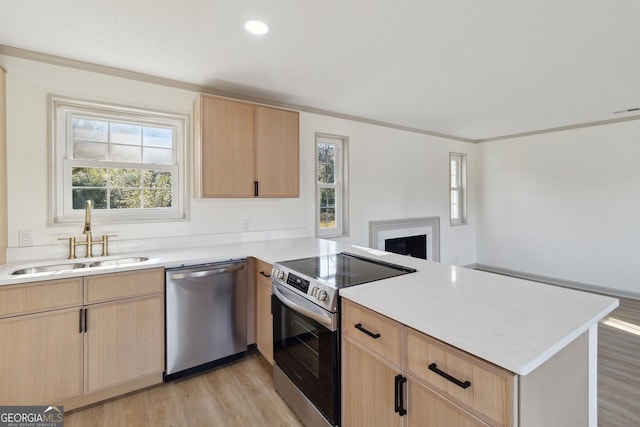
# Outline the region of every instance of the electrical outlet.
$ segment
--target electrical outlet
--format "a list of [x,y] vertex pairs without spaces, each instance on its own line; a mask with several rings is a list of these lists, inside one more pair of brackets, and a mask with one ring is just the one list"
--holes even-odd
[[242,226],[242,230],[246,231],[250,229],[249,228],[250,224],[249,219],[242,219],[241,222]]
[[19,231],[19,246],[32,246],[33,244],[33,230],[31,229],[22,229],[20,230]]

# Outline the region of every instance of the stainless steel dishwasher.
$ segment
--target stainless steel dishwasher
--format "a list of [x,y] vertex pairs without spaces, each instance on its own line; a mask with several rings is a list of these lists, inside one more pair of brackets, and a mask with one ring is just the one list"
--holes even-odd
[[246,259],[166,269],[166,368],[164,377],[166,381],[194,373],[243,356],[247,348],[247,276]]

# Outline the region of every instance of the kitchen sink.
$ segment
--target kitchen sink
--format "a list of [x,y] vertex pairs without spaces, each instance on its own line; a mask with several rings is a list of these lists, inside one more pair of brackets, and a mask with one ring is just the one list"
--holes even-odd
[[150,258],[146,257],[127,257],[125,258],[119,258],[106,260],[102,260],[89,263],[87,267],[114,266],[119,266],[124,265],[133,264],[146,261]]
[[12,272],[11,274],[14,275],[32,274],[46,272],[53,272],[71,270],[85,268],[86,264],[84,263],[65,263],[63,264],[56,264],[36,266],[28,267],[19,269]]
[[96,260],[89,262],[81,262],[81,261],[62,263],[51,264],[31,266],[18,269],[13,271],[10,275],[20,275],[53,272],[60,272],[80,269],[109,266],[122,266],[147,261],[149,257],[124,257],[122,258],[113,258],[100,260]]

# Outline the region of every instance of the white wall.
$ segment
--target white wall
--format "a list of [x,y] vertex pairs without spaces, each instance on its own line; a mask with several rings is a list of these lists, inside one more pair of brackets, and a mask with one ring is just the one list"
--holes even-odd
[[[58,225],[52,226],[47,223],[48,175],[47,150],[47,94],[181,113],[191,115],[196,93],[189,91],[89,72],[0,55],[0,63],[7,71],[7,107],[9,246],[17,246],[19,229],[34,229],[34,245],[58,244],[57,238],[80,234],[80,226]],[[237,232],[242,231],[241,219],[250,219],[250,230],[290,229],[302,227],[311,230],[309,220],[299,213],[310,201],[308,193],[297,199],[232,200],[226,199],[190,200],[190,221],[118,224],[114,225],[96,223],[95,234],[116,233],[120,239],[130,239]],[[301,154],[307,157],[311,154],[303,148]]]
[[[440,232],[441,262],[447,264],[466,265],[475,262],[475,194],[474,185],[475,145],[446,139],[317,115],[303,114],[302,119],[301,133],[306,144],[315,131],[349,136],[349,200],[350,236],[336,240],[369,247],[369,221],[434,216],[440,216]],[[469,224],[453,227],[449,225],[449,151],[467,153],[469,184]],[[312,181],[308,190],[313,191]],[[308,215],[313,215],[312,206]]]
[[578,129],[484,143],[477,145],[478,186],[477,199],[478,242],[477,263],[533,274],[621,290],[625,293],[640,294],[640,190],[640,168],[637,163],[640,156],[640,120]]
[[[250,231],[291,230],[310,236],[314,234],[314,151],[316,131],[344,135],[350,137],[351,235],[340,240],[368,246],[368,220],[375,220],[437,215],[441,217],[441,262],[467,264],[475,261],[474,193],[470,191],[469,225],[451,228],[447,221],[448,197],[448,151],[469,152],[469,175],[473,177],[473,145],[314,114],[300,113],[301,140],[300,197],[295,199],[190,199],[190,217],[188,221],[121,224],[95,224],[94,234],[118,234],[118,240],[237,233],[239,239],[252,238],[242,231],[242,219],[250,220]],[[174,112],[191,115],[196,92],[115,77],[18,58],[0,55],[0,63],[7,71],[7,105],[9,245],[13,250],[18,244],[18,232],[22,229],[33,229],[35,246],[62,245],[57,238],[81,235],[80,225],[48,225],[47,220],[48,177],[47,172],[47,94]]]

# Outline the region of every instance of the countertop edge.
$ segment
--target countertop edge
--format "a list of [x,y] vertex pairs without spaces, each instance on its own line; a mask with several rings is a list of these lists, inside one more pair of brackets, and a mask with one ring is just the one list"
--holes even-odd
[[[449,276],[458,276],[456,299],[468,292],[471,297],[475,295],[472,287],[464,288],[478,279],[477,286],[488,292],[494,292],[496,288],[491,283],[485,284],[486,276],[461,268],[402,256],[318,238],[302,237],[226,244],[170,250],[144,251],[113,255],[109,258],[143,255],[149,257],[148,261],[128,265],[99,267],[54,273],[10,276],[10,272],[29,263],[25,262],[6,264],[0,267],[0,287],[35,282],[155,268],[168,268],[252,257],[258,258],[270,264],[280,261],[335,253],[346,250],[373,258],[383,259],[422,270],[420,274],[408,282],[430,280],[420,291],[436,298],[443,295],[442,289],[450,290],[453,282],[449,282]],[[561,337],[541,346],[532,357],[510,357],[508,350],[501,355],[499,345],[496,350],[489,344],[484,345],[492,339],[504,348],[515,347],[508,338],[498,338],[487,336],[487,341],[469,339],[465,340],[463,326],[452,327],[445,322],[439,321],[424,327],[423,319],[432,320],[422,313],[402,313],[384,298],[385,292],[398,290],[397,286],[408,285],[402,280],[393,278],[370,284],[344,289],[341,293],[345,298],[382,314],[405,325],[519,375],[527,375],[595,324],[618,306],[618,299],[596,295],[597,302],[579,315],[579,320],[569,327],[565,326]],[[522,285],[521,279],[501,278],[491,280]],[[556,296],[571,291],[558,289],[541,292]],[[417,292],[416,287],[408,287],[404,299],[415,297],[410,292]],[[490,309],[489,302],[466,302],[466,304],[484,304]],[[510,296],[516,295],[517,291],[507,291]],[[368,293],[372,289],[376,289],[382,293]],[[534,320],[526,319],[527,325],[532,324]],[[40,266],[47,261],[37,261]],[[505,301],[500,304],[506,306],[509,301]],[[51,260],[59,263],[65,260]],[[536,308],[536,313],[544,313]]]
[[526,375],[532,372],[604,318],[612,311],[619,306],[619,300],[609,297],[602,297],[612,300],[607,306],[586,320],[579,326],[548,347],[543,351],[539,352],[536,356],[525,361],[518,361],[495,353],[485,347],[476,346],[434,330],[426,330],[418,325],[414,325],[403,320],[402,316],[395,315],[389,311],[371,302],[353,295],[343,295],[342,297],[387,317],[417,331],[434,338],[481,359],[519,375]]

